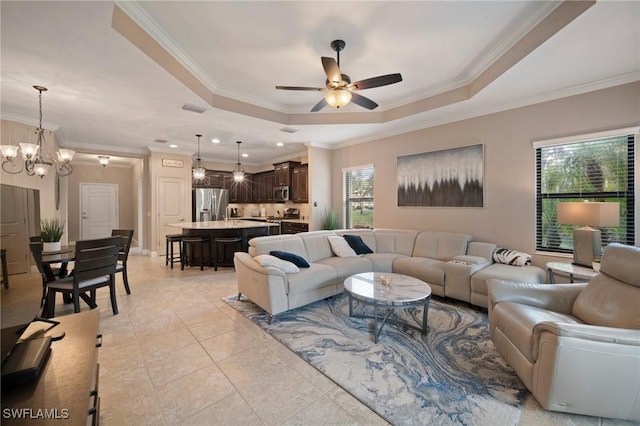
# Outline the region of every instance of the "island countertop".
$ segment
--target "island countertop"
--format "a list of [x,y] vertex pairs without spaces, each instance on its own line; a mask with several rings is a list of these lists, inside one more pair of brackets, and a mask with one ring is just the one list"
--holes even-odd
[[240,229],[257,228],[275,226],[279,225],[276,223],[261,222],[246,220],[225,220],[221,221],[186,222],[181,222],[166,225],[168,226],[185,230],[227,230]]

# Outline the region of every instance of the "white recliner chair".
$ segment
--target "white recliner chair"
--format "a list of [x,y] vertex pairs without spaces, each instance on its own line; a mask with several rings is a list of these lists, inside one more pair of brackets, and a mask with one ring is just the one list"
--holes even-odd
[[588,283],[555,285],[517,283],[500,280],[489,280],[489,316],[491,337],[499,353],[514,370],[542,407],[549,410],[620,419],[640,421],[640,248],[618,244],[606,246],[602,259],[600,273]]

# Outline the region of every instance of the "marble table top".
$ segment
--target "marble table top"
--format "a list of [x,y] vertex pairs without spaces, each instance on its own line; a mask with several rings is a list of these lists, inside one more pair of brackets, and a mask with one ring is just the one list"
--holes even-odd
[[[365,300],[393,304],[398,304],[414,302],[427,298],[431,295],[431,289],[429,285],[423,281],[406,275],[393,273],[367,272],[354,275],[347,278],[344,282],[345,290],[361,300]],[[383,277],[389,278],[389,285],[385,285],[381,282]]]
[[221,221],[214,221],[192,222],[181,222],[166,225],[168,226],[176,228],[192,230],[213,230],[236,229],[258,228],[270,226],[279,226],[279,224],[274,223],[260,222],[244,220],[225,220]]

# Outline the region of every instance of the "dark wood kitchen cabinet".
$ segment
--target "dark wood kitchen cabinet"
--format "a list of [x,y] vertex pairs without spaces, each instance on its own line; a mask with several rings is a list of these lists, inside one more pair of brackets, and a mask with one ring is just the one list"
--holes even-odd
[[293,168],[292,175],[292,198],[291,196],[292,201],[297,202],[304,203],[308,202],[308,165],[306,164]]
[[289,161],[289,162],[274,164],[275,170],[275,186],[291,186],[291,174],[292,168],[301,164],[298,162]]

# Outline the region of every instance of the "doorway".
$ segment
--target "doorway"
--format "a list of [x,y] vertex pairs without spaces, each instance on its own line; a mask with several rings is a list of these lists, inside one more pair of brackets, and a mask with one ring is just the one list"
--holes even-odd
[[167,234],[174,234],[181,233],[180,229],[167,226],[172,223],[184,222],[186,218],[188,201],[185,199],[186,195],[186,183],[184,178],[177,178],[159,177],[157,191],[157,208],[158,212],[157,233],[156,231],[157,238],[156,251],[158,255],[165,255],[166,248],[165,243]]
[[103,238],[111,235],[111,231],[118,227],[119,220],[118,195],[118,184],[96,184],[80,183],[80,239],[84,240],[89,239]]
[[31,264],[31,255],[29,249],[29,236],[40,235],[40,215],[39,194],[38,190],[1,184],[0,189],[0,246],[7,251],[7,263],[8,275],[29,272]]

